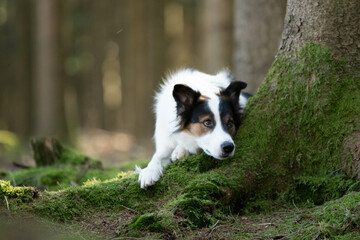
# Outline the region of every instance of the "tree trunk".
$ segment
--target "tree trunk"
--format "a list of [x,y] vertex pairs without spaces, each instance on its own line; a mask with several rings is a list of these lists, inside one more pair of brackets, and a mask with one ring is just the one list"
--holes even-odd
[[[315,2],[311,1],[289,0],[287,4],[286,22],[283,34],[283,42],[275,60],[264,82],[247,107],[247,115],[238,134],[237,144],[242,147],[238,150],[237,156],[240,160],[245,156],[251,165],[245,172],[248,176],[242,180],[244,189],[255,191],[267,192],[269,197],[276,197],[275,192],[295,191],[289,195],[294,199],[303,193],[297,192],[299,184],[305,184],[307,188],[313,188],[317,184],[315,179],[326,178],[330,181],[336,180],[333,176],[340,175],[345,173],[347,178],[358,177],[359,163],[360,124],[358,114],[360,110],[360,81],[358,68],[359,64],[360,51],[354,51],[359,47],[358,43],[360,35],[357,23],[360,19],[360,2],[353,0],[338,2],[324,0]],[[307,182],[304,178],[311,178],[315,182]],[[318,196],[316,200],[326,201]],[[343,38],[348,40],[344,45]],[[316,186],[315,192],[319,190]]]
[[233,37],[232,24],[233,16],[232,14],[233,0],[205,0],[203,3],[203,12],[202,21],[203,29],[201,37],[202,59],[202,69],[206,72],[214,74],[225,67],[231,67],[232,57],[232,47]]
[[[155,7],[154,3],[138,0],[132,0],[127,2],[128,9],[127,14],[128,21],[124,25],[123,31],[119,34],[123,34],[125,49],[121,54],[125,56],[121,64],[122,68],[122,99],[121,112],[123,117],[122,128],[135,136],[138,143],[148,143],[148,139],[150,139],[153,133],[154,119],[150,118],[153,114],[151,108],[153,101],[153,92],[154,86],[162,79],[158,69],[164,70],[162,64],[163,60],[159,48],[163,47],[162,36],[164,35],[163,31],[163,13],[162,11],[164,2],[158,0]],[[159,37],[159,42],[155,41],[155,37]]]
[[60,28],[59,19],[60,2],[56,0],[51,1],[43,0],[37,0],[35,8],[36,12],[35,17],[36,30],[35,31],[35,44],[36,52],[34,62],[34,88],[35,118],[34,122],[35,134],[40,135],[57,135],[62,133],[64,120],[63,93],[63,88],[61,78],[61,69],[59,36],[58,36]]
[[[309,0],[305,1],[289,0],[288,3],[284,29],[282,37],[282,42],[277,57],[279,59],[286,57],[292,59],[296,59],[304,46],[310,42],[324,46],[330,50],[333,61],[338,61],[338,65],[328,66],[330,69],[324,69],[324,78],[327,78],[327,83],[319,81],[320,76],[317,76],[314,70],[310,70],[307,75],[302,80],[308,89],[322,87],[322,91],[318,93],[316,101],[322,104],[324,100],[335,111],[339,114],[327,120],[331,122],[341,121],[332,127],[334,132],[345,132],[337,138],[339,152],[338,159],[342,160],[340,168],[349,176],[360,179],[360,133],[359,108],[360,104],[359,93],[360,43],[360,30],[359,26],[360,18],[360,2],[355,0],[339,1],[326,0],[313,2]],[[309,62],[312,57],[308,55],[307,64],[312,65],[317,65],[321,64],[320,59],[316,59],[311,63]],[[269,79],[268,85],[274,86],[276,83],[275,79]],[[312,52],[313,57],[318,53]]]
[[[84,114],[84,124],[85,128],[99,128],[103,129],[105,126],[105,121],[104,116],[105,112],[104,97],[104,88],[102,70],[105,59],[106,48],[109,44],[107,37],[107,29],[106,27],[109,21],[111,5],[107,5],[102,1],[93,1],[89,6],[93,15],[89,14],[89,20],[93,16],[97,20],[93,22],[92,29],[87,29],[92,40],[87,42],[88,46],[91,50],[91,54],[94,56],[93,71],[88,71],[82,80],[82,86],[85,91],[83,89],[82,103],[85,107],[83,114]],[[83,1],[84,8],[89,4]],[[98,44],[103,43],[105,44]]]
[[1,34],[0,45],[0,71],[1,75],[0,84],[0,128],[8,130],[19,136],[21,140],[27,139],[30,135],[31,115],[31,103],[30,99],[31,79],[31,70],[30,68],[31,62],[30,58],[31,54],[30,50],[31,22],[31,15],[29,9],[31,10],[33,5],[31,1],[26,0],[19,2],[1,2],[1,7],[5,12],[6,17],[1,19],[0,36]]
[[[147,11],[145,2],[138,0],[128,1],[128,10],[127,15],[128,21],[124,27],[125,42],[126,48],[124,54],[128,57],[123,63],[123,84],[122,89],[123,101],[121,106],[124,118],[123,121],[123,127],[137,138],[141,136],[144,130],[148,133],[146,122],[144,119],[148,119],[144,116],[151,116],[151,112],[149,112],[148,103],[151,102],[151,94],[149,91],[149,86],[152,86],[151,81],[146,74],[147,40],[145,36],[146,34],[146,22],[145,15]],[[143,106],[147,106],[147,108],[143,108]]]
[[326,0],[318,1],[313,1],[309,0],[303,1],[289,0],[287,10],[284,29],[279,54],[287,56],[294,56],[305,43],[310,42],[318,43],[327,47],[331,50],[333,55],[338,58],[343,58],[349,65],[360,68],[360,30],[359,26],[360,18],[359,10],[360,6],[360,2],[355,0],[337,1]]
[[248,83],[247,91],[254,94],[264,79],[273,61],[280,42],[286,8],[286,0],[240,0],[234,2],[234,72],[235,78],[244,81]]

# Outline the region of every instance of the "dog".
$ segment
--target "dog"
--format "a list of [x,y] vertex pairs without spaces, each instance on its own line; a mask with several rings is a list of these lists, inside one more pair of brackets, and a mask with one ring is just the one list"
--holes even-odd
[[154,137],[156,150],[151,160],[146,168],[142,169],[136,166],[136,171],[139,175],[138,181],[141,188],[145,189],[150,186],[155,184],[162,176],[163,168],[170,163],[190,155],[199,153],[203,151],[208,155],[221,160],[233,156],[235,149],[235,145],[233,139],[240,124],[242,109],[246,106],[248,99],[251,95],[247,94],[241,94],[241,90],[247,87],[247,83],[240,81],[234,81],[232,76],[227,70],[221,71],[214,75],[209,75],[193,69],[182,69],[172,74],[164,81],[155,97],[154,111],[156,116],[156,121]]

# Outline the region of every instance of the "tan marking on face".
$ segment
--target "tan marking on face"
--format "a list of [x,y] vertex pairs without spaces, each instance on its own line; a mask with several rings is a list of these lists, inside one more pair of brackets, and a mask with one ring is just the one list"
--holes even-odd
[[199,117],[199,122],[194,123],[190,123],[186,126],[185,127],[184,131],[189,135],[197,137],[202,136],[212,131],[212,128],[207,128],[209,127],[204,126],[203,122],[207,120],[211,120],[211,119],[210,115],[204,115]]
[[211,130],[211,129],[204,126],[203,123],[190,123],[185,130],[188,134],[192,136],[199,137],[204,135],[210,132]]

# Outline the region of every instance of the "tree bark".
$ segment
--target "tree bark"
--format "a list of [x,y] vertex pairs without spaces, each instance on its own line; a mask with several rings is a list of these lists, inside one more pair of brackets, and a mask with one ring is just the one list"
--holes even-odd
[[360,17],[359,11],[360,7],[360,2],[355,0],[337,1],[327,0],[315,1],[307,0],[303,1],[289,0],[288,3],[284,29],[279,54],[287,56],[294,56],[297,51],[307,42],[313,42],[326,46],[331,49],[332,53],[336,56],[344,59],[349,65],[360,68],[360,29],[359,27]]
[[273,61],[280,42],[286,8],[286,0],[239,0],[234,2],[234,74],[236,79],[244,81],[248,83],[246,91],[254,94],[264,79]]

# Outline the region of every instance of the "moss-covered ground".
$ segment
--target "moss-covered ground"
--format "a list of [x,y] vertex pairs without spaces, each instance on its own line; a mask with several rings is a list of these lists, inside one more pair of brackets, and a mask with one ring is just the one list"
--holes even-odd
[[[243,239],[247,238],[298,239],[353,239],[357,237],[359,226],[359,183],[353,170],[357,159],[348,141],[360,132],[359,114],[360,110],[360,78],[358,73],[346,68],[346,62],[333,58],[329,49],[313,44],[306,44],[294,59],[278,57],[269,72],[268,76],[256,95],[250,100],[243,122],[235,139],[237,147],[235,157],[220,162],[203,154],[186,158],[169,165],[160,181],[146,190],[140,189],[137,182],[137,176],[124,173],[107,180],[96,179],[78,182],[78,186],[69,186],[56,191],[39,192],[31,201],[8,201],[8,211],[24,211],[28,213],[66,224],[84,223],[88,229],[101,232],[108,236],[120,238],[129,237],[136,238],[140,237],[173,239],[184,238]],[[10,189],[0,193],[14,199]],[[72,168],[64,170],[66,175],[71,175]],[[45,181],[54,181],[51,175]]]

